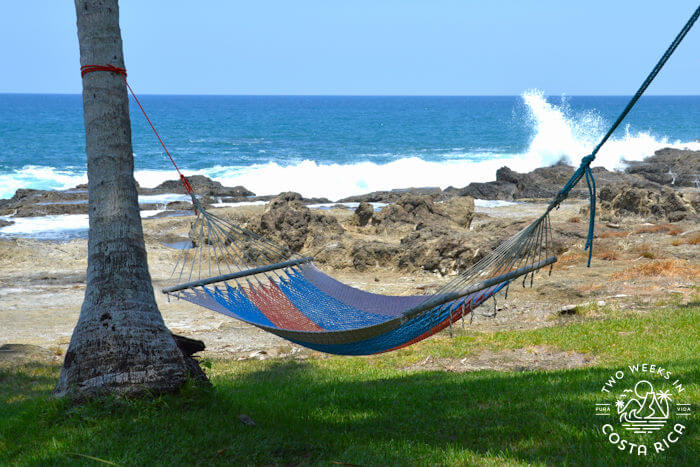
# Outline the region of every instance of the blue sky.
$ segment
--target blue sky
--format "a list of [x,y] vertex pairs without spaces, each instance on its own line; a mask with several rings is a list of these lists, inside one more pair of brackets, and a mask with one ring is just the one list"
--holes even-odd
[[[513,95],[535,87],[549,94],[631,94],[696,7],[698,1],[515,1],[309,0],[201,1],[121,0],[121,26],[130,81],[139,94],[220,94]],[[79,61],[73,1],[25,0],[0,3],[0,92],[80,93]],[[649,94],[700,94],[700,24],[695,26],[650,90]]]

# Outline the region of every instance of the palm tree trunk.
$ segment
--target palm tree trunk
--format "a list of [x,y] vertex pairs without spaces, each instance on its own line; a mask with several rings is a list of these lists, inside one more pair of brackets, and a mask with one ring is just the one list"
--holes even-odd
[[[135,395],[145,393],[159,393],[177,390],[186,379],[187,372],[183,356],[165,325],[155,302],[147,261],[133,171],[134,167],[127,91],[123,79],[116,73],[100,71],[86,74],[83,78],[83,98],[89,189],[89,211],[90,225],[88,247],[87,287],[78,323],[73,333],[54,395],[79,399],[102,394]],[[117,0],[75,0],[81,65],[105,65],[124,66]]]

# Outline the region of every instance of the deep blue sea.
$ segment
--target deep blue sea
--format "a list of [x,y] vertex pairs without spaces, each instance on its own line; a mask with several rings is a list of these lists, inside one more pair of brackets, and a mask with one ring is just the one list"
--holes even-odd
[[[261,195],[294,189],[306,196],[322,196],[334,199],[370,191],[413,186],[464,186],[470,182],[492,180],[497,169],[505,164],[522,172],[566,158],[576,161],[587,154],[625,104],[629,97],[577,97],[545,96],[534,90],[515,97],[348,97],[276,96],[139,96],[174,157],[186,173],[207,175],[227,185],[243,185]],[[81,97],[77,95],[0,95],[0,198],[12,196],[17,188],[68,188],[86,181]],[[612,169],[621,167],[624,160],[639,160],[666,146],[700,148],[700,96],[656,97],[644,97],[595,163]],[[133,139],[137,179],[142,186],[154,186],[165,180],[176,178],[171,166],[136,106],[132,103]]]

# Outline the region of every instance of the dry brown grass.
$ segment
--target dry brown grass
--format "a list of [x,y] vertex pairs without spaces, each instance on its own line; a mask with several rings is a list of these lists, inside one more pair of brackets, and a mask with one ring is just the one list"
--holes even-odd
[[648,259],[657,259],[661,256],[658,251],[647,244],[641,244],[633,247],[633,252],[641,257]]
[[685,245],[696,245],[700,244],[700,231],[695,233],[687,236],[678,237],[672,241],[672,245],[676,246]]
[[587,260],[589,254],[585,251],[576,249],[567,251],[558,257],[557,261],[554,265],[554,269],[560,269],[564,267],[582,263]]
[[655,233],[666,233],[672,236],[676,236],[684,232],[682,229],[675,225],[669,224],[659,224],[655,225],[644,226],[634,230],[633,234]]
[[620,257],[617,251],[613,250],[604,250],[597,252],[595,255],[596,258],[606,261],[614,261],[619,259]]
[[624,270],[613,274],[611,278],[625,280],[643,277],[698,277],[700,274],[700,267],[683,260],[671,259],[665,260],[657,260],[628,267]]
[[599,235],[600,238],[624,238],[628,236],[629,234],[628,232],[616,231],[608,231]]

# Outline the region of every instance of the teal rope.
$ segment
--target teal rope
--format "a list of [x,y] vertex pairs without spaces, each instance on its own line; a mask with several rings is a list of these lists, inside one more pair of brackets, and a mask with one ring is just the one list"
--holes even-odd
[[589,253],[587,266],[590,267],[592,256],[594,232],[594,227],[596,207],[596,193],[595,180],[589,165],[587,166],[585,172],[586,179],[589,191],[590,204],[589,215],[589,225],[587,239],[583,250],[588,250]]
[[545,214],[557,207],[568,197],[569,193],[585,175],[590,198],[590,211],[588,235],[585,246],[589,253],[588,264],[589,268],[592,256],[596,202],[596,195],[595,182],[590,165],[603,145],[619,126],[658,74],[700,16],[700,5],[675,38],[629,102],[605,135],[591,153],[582,159],[580,165],[569,180],[553,199],[547,209]]

